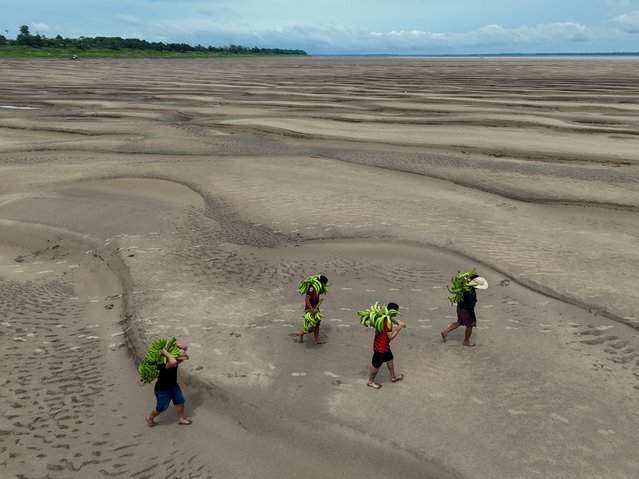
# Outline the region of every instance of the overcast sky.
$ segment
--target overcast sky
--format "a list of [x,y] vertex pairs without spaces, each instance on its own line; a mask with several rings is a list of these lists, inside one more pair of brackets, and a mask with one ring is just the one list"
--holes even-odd
[[116,36],[157,41],[221,46],[231,44],[262,47],[299,48],[312,54],[335,53],[394,53],[403,54],[576,52],[639,51],[639,0],[326,0],[70,0],[0,0],[0,34],[15,39],[20,25],[28,25],[31,32],[49,36]]

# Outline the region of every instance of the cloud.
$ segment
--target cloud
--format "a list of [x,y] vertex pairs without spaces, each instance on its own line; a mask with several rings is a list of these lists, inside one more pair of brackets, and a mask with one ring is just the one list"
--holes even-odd
[[505,28],[496,24],[488,25],[478,29],[466,32],[433,32],[417,30],[381,32],[370,32],[371,37],[390,42],[393,46],[412,49],[457,48],[499,46],[505,48],[512,45],[537,45],[582,42],[591,39],[591,34],[587,27],[574,22],[561,22],[557,23],[543,24],[533,26],[523,26],[515,28]]
[[609,9],[616,12],[632,10],[637,7],[637,0],[600,0],[601,4],[602,3]]
[[620,30],[626,33],[633,34],[639,34],[639,10],[631,12],[622,14],[612,19],[610,23],[616,27]]
[[51,30],[49,26],[47,24],[39,22],[32,22],[29,26],[32,31],[39,32],[47,32]]
[[135,26],[142,26],[143,22],[134,16],[133,15],[125,14],[121,14],[116,17],[119,21],[125,24]]

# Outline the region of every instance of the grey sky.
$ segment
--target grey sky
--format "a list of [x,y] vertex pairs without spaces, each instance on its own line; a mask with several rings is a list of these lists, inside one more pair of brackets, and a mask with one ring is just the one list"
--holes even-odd
[[95,0],[0,0],[0,32],[14,39],[20,25],[27,24],[31,31],[48,36],[115,36],[143,38],[150,41],[179,42],[218,46],[232,44],[265,47],[300,48],[310,53],[457,53],[554,52],[639,51],[639,0],[450,0],[446,1],[418,0],[326,0],[322,1],[254,0]]

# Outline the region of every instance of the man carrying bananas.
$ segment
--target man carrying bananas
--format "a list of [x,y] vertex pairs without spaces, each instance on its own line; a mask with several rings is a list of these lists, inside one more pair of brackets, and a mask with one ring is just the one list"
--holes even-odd
[[[403,374],[396,374],[394,368],[394,357],[390,348],[390,343],[406,325],[402,320],[397,322],[397,329],[393,331],[393,321],[385,321],[381,332],[376,330],[373,346],[374,353],[372,359],[372,364],[370,376],[367,385],[374,389],[379,389],[383,386],[375,382],[376,375],[384,362],[386,363],[393,383],[403,380]],[[393,312],[398,315],[399,307],[396,303],[389,303],[386,307],[387,311]]]
[[159,353],[167,359],[166,364],[158,364],[159,373],[154,390],[157,402],[156,407],[146,419],[148,426],[153,427],[158,424],[153,419],[167,409],[172,400],[175,406],[178,417],[178,425],[189,425],[193,422],[184,415],[184,409],[185,399],[179,386],[177,380],[177,376],[178,366],[185,360],[190,358],[186,352],[188,345],[179,342],[175,344],[180,349],[177,358],[172,355],[164,348]]
[[300,285],[300,292],[306,290],[305,295],[305,323],[303,329],[299,331],[297,335],[300,343],[303,343],[304,335],[313,332],[314,340],[315,344],[323,344],[326,342],[319,337],[320,324],[322,315],[319,311],[320,299],[320,294],[326,294],[327,290],[328,278],[324,275],[317,275],[310,277]]

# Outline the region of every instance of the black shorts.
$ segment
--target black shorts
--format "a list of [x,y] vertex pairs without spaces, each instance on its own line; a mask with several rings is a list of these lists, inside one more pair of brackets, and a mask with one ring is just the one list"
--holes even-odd
[[384,362],[386,362],[390,361],[394,359],[392,352],[389,350],[390,351],[384,353],[376,351],[375,350],[372,359],[372,367],[377,368],[381,367]]

